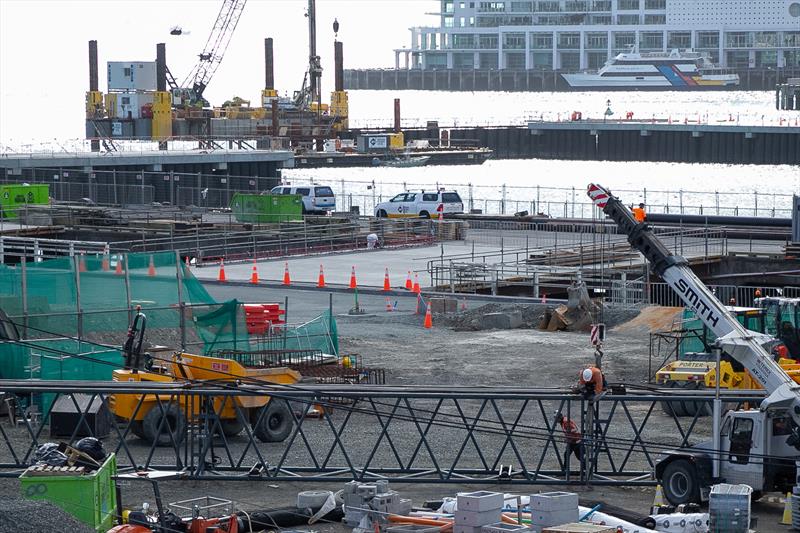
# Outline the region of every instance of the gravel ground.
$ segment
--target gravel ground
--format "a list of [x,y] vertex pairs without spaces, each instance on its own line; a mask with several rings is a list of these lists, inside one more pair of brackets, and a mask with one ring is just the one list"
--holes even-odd
[[82,523],[60,508],[48,502],[42,501],[32,501],[10,496],[4,496],[0,505],[0,533],[42,533],[49,532],[94,533],[94,529]]
[[[346,315],[352,304],[352,294],[334,294],[333,304],[338,323],[342,353],[359,353],[367,366],[385,368],[387,383],[401,385],[470,386],[551,387],[567,389],[577,381],[579,369],[595,360],[587,333],[549,332],[527,329],[458,332],[442,324],[452,319],[434,316],[434,329],[422,329],[422,315],[414,315],[414,298],[396,296],[398,312],[385,313],[383,296],[360,295],[360,303],[369,313],[358,317]],[[324,488],[339,490],[341,483],[278,482],[264,481],[211,482],[161,482],[165,502],[209,494],[234,500],[246,509],[268,508],[292,504],[297,491]],[[647,374],[648,334],[639,327],[631,331],[609,332],[604,367],[610,382],[642,383]],[[213,287],[209,289],[218,300],[236,297],[246,301],[282,301],[286,294],[290,299],[290,321],[309,319],[328,308],[328,294],[314,291],[255,290],[245,287]],[[365,461],[378,438],[395,401],[388,398],[382,421],[367,413],[354,414],[340,437],[348,453]],[[465,435],[452,428],[437,426],[428,433],[429,443],[445,468],[458,459],[458,466],[480,466],[481,460],[470,443],[459,460],[457,454]],[[612,501],[617,505],[642,513],[652,503],[652,488],[573,487],[589,499]],[[649,433],[642,437],[665,445],[678,441],[678,432],[658,408],[649,413],[649,404],[629,405],[629,414],[638,425],[647,416]],[[540,427],[552,416],[554,405],[523,405],[519,400],[498,401],[498,409],[509,424],[519,415],[522,430]],[[425,500],[488,486],[441,484],[392,484],[417,505]],[[258,448],[270,464],[277,464],[285,452],[285,465],[312,464],[305,443],[298,439],[287,452],[285,443],[261,444]],[[411,422],[394,420],[387,431],[405,463],[419,440],[419,429]],[[496,457],[502,464],[519,464],[519,459],[508,445],[500,455],[505,439],[501,434],[476,434],[490,464]],[[319,454],[332,446],[331,429],[325,421],[306,419],[303,425],[308,445]],[[753,511],[762,516],[759,531],[783,531],[775,525],[781,506],[760,501]],[[150,487],[132,482],[123,486],[123,502],[136,508],[143,501],[153,501]],[[520,458],[533,465],[542,452],[544,441],[516,436]],[[440,416],[477,415],[481,405],[478,401],[465,401],[458,405],[446,403],[440,407]],[[241,436],[230,439],[235,460],[251,465],[257,458]],[[370,466],[398,466],[392,449],[384,437]],[[633,439],[633,431],[620,408],[613,437]],[[524,494],[549,489],[541,485],[504,487],[500,485],[489,488]],[[126,442],[137,457],[146,457],[150,449],[137,439],[129,436]],[[17,480],[0,480],[0,496],[18,495]],[[413,399],[410,405],[420,413],[437,408],[433,400]],[[414,466],[431,468],[431,459],[423,450],[414,462]],[[24,431],[8,432],[16,448],[28,439]],[[636,450],[629,458],[629,465],[645,467],[644,455]],[[332,417],[335,428],[346,419],[345,409],[336,409]],[[700,422],[693,435],[696,441],[707,435],[709,430]],[[167,460],[172,454],[161,448],[153,455],[156,462]],[[482,313],[481,302],[468,301],[469,314]],[[489,405],[481,420],[498,421]],[[341,525],[314,526],[316,531],[341,530]],[[341,453],[333,451],[330,464],[341,464]],[[8,450],[0,446],[0,461],[9,461]],[[530,305],[526,315],[533,317],[542,311]],[[624,318],[606,315],[606,322],[622,322]],[[113,450],[116,438],[108,438],[105,447]],[[545,465],[553,466],[554,455],[546,457]],[[370,410],[374,407],[363,403],[358,408]]]

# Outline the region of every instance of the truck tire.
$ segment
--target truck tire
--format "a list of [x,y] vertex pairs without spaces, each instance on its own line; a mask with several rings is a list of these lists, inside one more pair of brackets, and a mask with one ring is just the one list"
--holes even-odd
[[282,442],[290,435],[293,427],[293,416],[286,402],[282,400],[272,399],[259,411],[253,424],[253,432],[258,439],[263,442]]
[[243,431],[244,427],[244,423],[235,417],[234,419],[221,419],[220,422],[221,431],[225,437],[231,437],[235,436],[239,434]]
[[377,211],[376,216],[378,218],[385,218],[387,217],[387,213],[385,210],[381,209]]
[[143,423],[144,422],[140,421],[132,420],[129,425],[130,429],[129,433],[130,433],[137,437],[141,439],[146,439],[143,429]]
[[[153,406],[143,419],[142,424],[142,428],[145,440],[158,446],[165,446],[180,445],[185,437],[187,426],[186,418],[178,405],[174,403],[170,403],[162,408],[157,405]],[[161,420],[165,418],[163,425]]]
[[425,211],[421,211],[419,214],[419,217],[427,219],[431,218],[429,212]]
[[[678,417],[686,416],[686,412],[684,408],[684,401],[673,401],[671,402],[661,402],[662,409],[666,414]],[[681,387],[680,383],[675,381],[670,381],[664,384],[664,388],[675,389],[680,389]]]
[[[683,402],[683,408],[687,416],[693,417],[697,415],[698,417],[709,416],[711,413],[711,407],[708,402],[702,401],[693,401],[687,400]],[[705,388],[704,383],[696,382],[686,382],[683,388],[686,390],[700,390]]]
[[661,480],[665,496],[670,503],[675,506],[686,503],[700,503],[700,494],[698,478],[695,468],[689,461],[682,459],[678,459],[667,465],[665,469]]

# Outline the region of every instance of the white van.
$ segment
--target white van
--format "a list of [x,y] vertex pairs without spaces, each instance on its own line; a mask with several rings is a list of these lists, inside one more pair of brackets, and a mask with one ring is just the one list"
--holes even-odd
[[307,185],[305,186],[279,186],[275,187],[271,190],[271,194],[297,194],[302,196],[303,208],[303,213],[316,214],[323,214],[335,210],[335,197],[331,187],[322,185]]
[[423,191],[406,192],[397,195],[387,202],[379,203],[375,208],[375,216],[380,218],[387,217],[391,218],[408,217],[414,217],[433,218],[437,216],[440,210],[445,214],[452,214],[463,213],[463,204],[462,200],[456,191]]

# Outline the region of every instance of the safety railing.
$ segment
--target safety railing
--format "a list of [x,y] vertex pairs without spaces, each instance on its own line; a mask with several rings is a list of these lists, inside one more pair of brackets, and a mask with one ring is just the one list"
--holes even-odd
[[32,258],[35,262],[45,259],[67,256],[72,257],[85,254],[100,254],[108,251],[107,243],[103,242],[91,241],[45,239],[34,237],[21,237],[0,235],[0,263],[5,263],[6,256],[19,258],[24,257]]
[[[451,387],[446,393],[439,387],[414,387],[304,384],[300,386],[259,385],[250,381],[229,387],[223,382],[167,383],[16,381],[5,380],[0,385],[10,398],[11,416],[0,418],[0,476],[13,477],[34,462],[33,453],[40,444],[47,442],[54,412],[51,407],[32,413],[43,395],[68,407],[75,422],[59,440],[71,443],[86,435],[102,436],[106,452],[116,452],[118,468],[123,472],[142,469],[180,471],[189,479],[319,481],[336,482],[381,479],[407,483],[470,483],[634,485],[654,485],[653,469],[662,452],[691,445],[710,437],[711,425],[702,421],[700,408],[693,417],[677,417],[669,406],[674,402],[711,403],[713,395],[697,391],[661,392],[646,389],[606,395],[594,403],[560,389],[490,388]],[[559,412],[575,422],[583,437],[583,459],[572,458],[553,412]],[[764,398],[758,391],[722,391],[722,400],[735,404]],[[108,425],[88,423],[98,403],[119,417]],[[309,419],[312,408],[322,417]],[[107,434],[96,433],[104,425]]]

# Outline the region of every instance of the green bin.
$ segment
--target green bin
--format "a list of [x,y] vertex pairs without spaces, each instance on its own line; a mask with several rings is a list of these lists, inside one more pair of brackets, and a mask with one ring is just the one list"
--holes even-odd
[[257,194],[235,193],[232,199],[230,206],[236,220],[245,223],[274,223],[294,221],[299,221],[303,219],[302,213],[303,205],[301,195],[293,194],[284,195],[272,194]]
[[28,499],[50,501],[82,522],[92,527],[98,532],[105,532],[113,527],[116,514],[116,492],[113,478],[116,474],[116,458],[112,452],[107,458],[100,469],[90,474],[79,476],[55,476],[29,475],[27,470],[20,477],[22,495]]
[[45,205],[49,204],[49,185],[45,184],[2,184],[0,187],[0,217],[13,219],[18,218],[19,212],[24,211],[27,205]]

